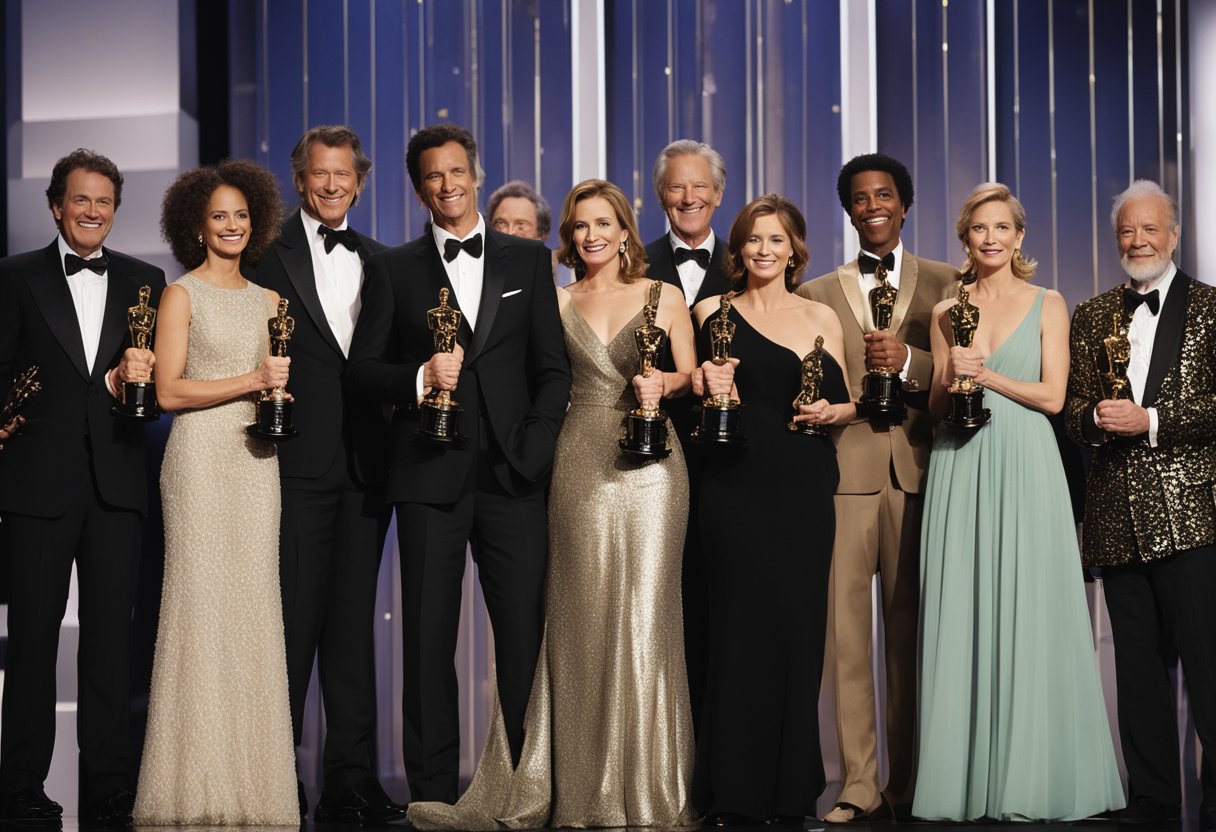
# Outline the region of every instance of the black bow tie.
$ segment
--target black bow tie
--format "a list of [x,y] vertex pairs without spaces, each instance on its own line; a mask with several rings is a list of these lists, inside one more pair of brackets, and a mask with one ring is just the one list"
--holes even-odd
[[707,270],[711,259],[711,253],[709,250],[700,248],[696,249],[692,249],[681,246],[674,249],[674,262],[678,266],[690,260],[694,260],[702,270]]
[[860,270],[863,274],[871,274],[875,273],[879,264],[883,265],[888,273],[893,272],[895,265],[894,251],[887,253],[881,260],[863,252],[858,255],[858,262]]
[[481,257],[483,250],[483,239],[481,234],[476,234],[462,242],[451,237],[445,241],[443,254],[445,261],[450,262],[456,258],[462,249],[475,259]]
[[350,227],[340,230],[333,229],[321,224],[318,228],[319,232],[324,239],[324,247],[327,254],[331,252],[340,243],[352,252],[358,252],[361,247],[357,236]]
[[65,253],[64,266],[66,275],[71,276],[85,269],[91,270],[98,275],[104,274],[108,268],[108,258],[104,253],[95,258],[83,259],[73,253]]
[[1154,289],[1147,293],[1142,294],[1129,287],[1123,289],[1123,297],[1125,310],[1130,318],[1141,304],[1146,304],[1155,317],[1159,312],[1160,306],[1160,295],[1158,290]]

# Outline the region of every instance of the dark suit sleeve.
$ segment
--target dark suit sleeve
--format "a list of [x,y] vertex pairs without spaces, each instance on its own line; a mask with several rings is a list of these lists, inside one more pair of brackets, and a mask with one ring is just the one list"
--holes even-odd
[[532,279],[533,289],[528,351],[527,356],[531,387],[534,392],[528,415],[512,429],[507,439],[507,452],[518,472],[531,481],[537,481],[547,473],[551,465],[557,437],[569,403],[571,376],[554,284],[551,274],[549,250],[543,246],[537,247]]
[[396,303],[386,255],[376,255],[368,258],[364,283],[361,293],[362,307],[354,333],[345,374],[353,393],[364,399],[380,402],[391,402],[405,409],[417,408],[416,379],[421,363],[414,361],[402,363],[400,346],[394,323]]
[[15,373],[26,369],[17,370],[15,364],[21,332],[21,322],[16,289],[17,277],[6,264],[0,262],[0,404],[6,398],[12,386],[13,377]]
[[1085,445],[1100,446],[1110,437],[1098,427],[1094,419],[1094,412],[1101,395],[1101,389],[1097,366],[1089,342],[1092,326],[1086,305],[1082,304],[1074,314],[1070,337],[1070,369],[1065,406],[1065,428],[1068,435],[1074,441]]

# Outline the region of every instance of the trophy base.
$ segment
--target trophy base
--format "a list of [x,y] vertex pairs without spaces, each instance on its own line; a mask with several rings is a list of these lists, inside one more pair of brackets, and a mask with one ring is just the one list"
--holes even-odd
[[256,401],[256,421],[246,427],[246,432],[249,436],[266,441],[277,442],[294,438],[299,434],[292,425],[292,402],[288,400],[265,399]]
[[463,408],[456,402],[450,399],[445,403],[425,398],[419,407],[419,424],[415,433],[417,437],[436,444],[452,445],[461,443],[464,438],[459,432],[459,423]]
[[806,435],[820,437],[829,437],[829,429],[823,425],[795,422],[791,420],[786,426],[789,431]]
[[898,373],[875,370],[868,373],[863,377],[862,394],[857,404],[858,415],[867,418],[892,423],[901,423],[907,418],[907,408],[901,396],[902,383]]
[[699,444],[740,446],[746,443],[746,439],[741,430],[741,421],[742,409],[740,403],[732,401],[723,406],[712,404],[702,404],[699,408],[699,423],[691,433],[692,439]]
[[665,412],[659,411],[654,415],[644,414],[637,410],[626,415],[624,423],[625,435],[617,442],[622,451],[630,455],[648,459],[659,459],[668,457],[672,452],[668,444],[667,420]]
[[948,416],[942,420],[944,424],[954,429],[970,431],[975,430],[987,423],[991,417],[991,411],[983,407],[983,388],[953,391],[949,393],[951,400],[951,410]]
[[111,408],[111,414],[139,421],[154,421],[160,418],[161,414],[156,398],[154,381],[138,381],[136,382],[124,382],[122,388],[122,400]]

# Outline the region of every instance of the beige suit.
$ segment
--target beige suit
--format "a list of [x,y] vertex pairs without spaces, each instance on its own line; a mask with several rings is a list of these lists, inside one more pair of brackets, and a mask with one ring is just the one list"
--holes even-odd
[[[862,419],[836,430],[840,478],[836,499],[836,533],[829,593],[827,656],[835,668],[837,719],[844,785],[838,800],[871,813],[883,803],[879,784],[874,682],[870,661],[872,617],[871,585],[874,574],[881,574],[885,651],[889,776],[886,797],[895,805],[911,803],[915,781],[916,668],[919,569],[918,561],[922,490],[935,426],[927,412],[909,408],[908,419],[896,426]],[[918,258],[904,251],[900,268],[900,283],[890,331],[912,352],[907,375],[926,394],[932,381],[930,342],[931,311],[936,303],[955,294],[960,272],[948,264]],[[868,301],[861,291],[856,260],[799,287],[797,294],[833,307],[842,322],[851,398],[858,399],[866,370],[864,334],[872,327]]]

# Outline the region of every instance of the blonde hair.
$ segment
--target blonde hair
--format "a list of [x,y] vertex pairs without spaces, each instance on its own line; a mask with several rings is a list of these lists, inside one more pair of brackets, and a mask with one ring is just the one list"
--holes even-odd
[[[981,205],[991,202],[1005,202],[1009,207],[1014,220],[1015,227],[1018,232],[1024,232],[1026,228],[1026,213],[1023,205],[1011,192],[1007,186],[1001,183],[984,183],[977,186],[971,193],[961,208],[956,225],[956,234],[962,244],[966,259],[960,270],[965,275],[975,272],[976,263],[967,245],[967,236],[973,214]],[[1010,265],[1014,276],[1027,282],[1032,279],[1037,268],[1037,260],[1023,257],[1020,245],[1015,251]]]
[[576,185],[565,198],[560,215],[558,261],[573,270],[577,280],[586,276],[586,267],[578,253],[573,240],[576,207],[579,202],[598,197],[605,199],[611,206],[618,222],[627,232],[624,252],[620,253],[621,263],[619,275],[623,282],[630,283],[647,275],[648,264],[644,248],[641,243],[635,216],[628,199],[618,186],[601,179],[588,179]]

